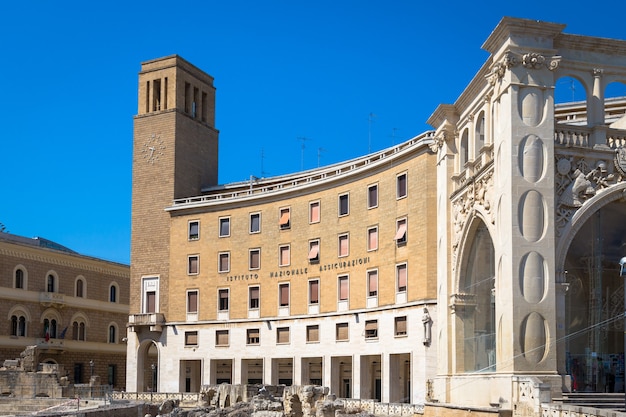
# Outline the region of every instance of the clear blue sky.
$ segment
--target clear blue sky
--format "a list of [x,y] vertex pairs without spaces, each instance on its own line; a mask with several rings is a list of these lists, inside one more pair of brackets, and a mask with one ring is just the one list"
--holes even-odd
[[[0,14],[1,61],[0,136],[0,220],[12,234],[50,239],[86,255],[124,263],[129,263],[132,144],[132,122],[137,110],[137,75],[142,61],[177,53],[216,78],[216,126],[220,131],[220,183],[233,182],[255,176],[272,176],[319,166],[329,164],[385,148],[429,129],[425,121],[440,103],[453,103],[488,56],[480,47],[503,16],[529,18],[567,24],[567,33],[626,39],[624,0],[588,3],[584,10],[570,1],[377,1],[164,1],[50,1],[4,2]],[[375,114],[370,130],[369,113]]]

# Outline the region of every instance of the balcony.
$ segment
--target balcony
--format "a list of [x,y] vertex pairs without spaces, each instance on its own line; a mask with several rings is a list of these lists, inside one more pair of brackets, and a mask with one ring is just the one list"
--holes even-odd
[[44,307],[48,307],[61,308],[65,306],[66,302],[63,294],[51,292],[40,292],[39,301]]
[[47,340],[44,338],[36,338],[36,345],[41,352],[50,353],[61,353],[65,351],[64,340],[65,339],[50,338]]
[[136,332],[140,328],[145,327],[149,327],[149,331],[156,332],[162,332],[162,328],[165,323],[165,316],[161,313],[144,313],[142,314],[133,314],[129,315],[129,322],[127,326],[129,331]]

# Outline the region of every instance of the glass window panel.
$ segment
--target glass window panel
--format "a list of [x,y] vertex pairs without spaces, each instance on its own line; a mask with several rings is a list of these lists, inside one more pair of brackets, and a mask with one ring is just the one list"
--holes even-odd
[[316,223],[320,221],[320,203],[318,202],[312,202],[310,205],[310,222],[312,223]]
[[339,278],[339,299],[340,301],[344,301],[348,299],[348,276],[344,276]]

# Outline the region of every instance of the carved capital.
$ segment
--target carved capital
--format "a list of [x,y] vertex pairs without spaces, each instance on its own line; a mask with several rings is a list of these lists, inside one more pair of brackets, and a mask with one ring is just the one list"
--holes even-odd
[[602,77],[604,73],[604,69],[600,68],[594,68],[592,71],[593,76],[598,78]]
[[546,57],[540,53],[534,52],[527,53],[520,55],[510,51],[508,51],[504,56],[502,60],[494,64],[490,72],[487,76],[489,82],[493,85],[504,76],[506,71],[520,64],[529,69],[539,69],[546,68],[551,71],[553,71],[558,67],[561,58],[560,56]]
[[558,56],[547,58],[541,54],[532,52],[534,53],[528,53],[523,55],[522,59],[522,63],[524,67],[532,69],[540,69],[544,67],[551,71],[555,70],[558,66],[560,61],[560,57]]

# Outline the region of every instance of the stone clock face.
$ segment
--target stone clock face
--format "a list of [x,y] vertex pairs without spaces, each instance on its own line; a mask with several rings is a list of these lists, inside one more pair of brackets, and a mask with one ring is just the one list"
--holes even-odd
[[144,144],[141,152],[143,159],[147,161],[148,163],[153,164],[158,161],[160,157],[162,157],[165,149],[165,145],[159,134],[153,134],[149,136]]

